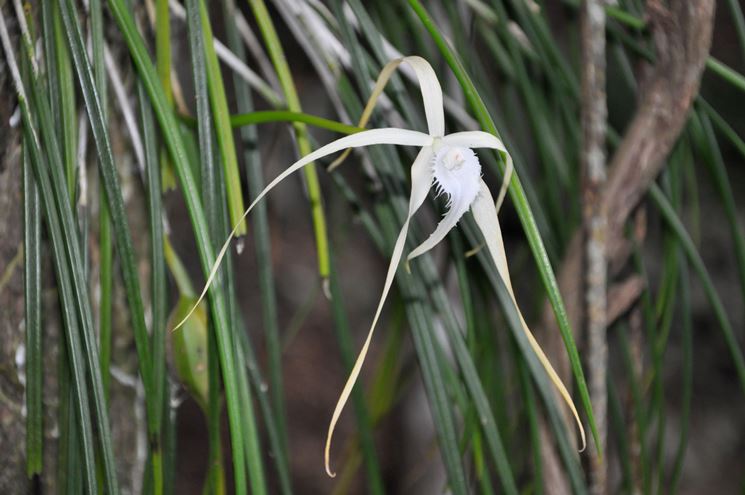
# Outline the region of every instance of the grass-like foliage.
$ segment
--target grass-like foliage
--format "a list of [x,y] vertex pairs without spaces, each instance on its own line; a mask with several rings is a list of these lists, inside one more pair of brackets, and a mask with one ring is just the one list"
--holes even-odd
[[[408,493],[425,465],[441,474],[436,489],[447,493],[550,493],[560,485],[574,493],[588,493],[598,464],[613,472],[600,493],[674,493],[684,478],[694,400],[694,295],[701,289],[725,364],[732,369],[732,401],[745,402],[742,318],[724,303],[745,298],[745,247],[741,200],[727,166],[730,156],[745,159],[745,142],[731,112],[698,96],[664,166],[619,237],[625,256],[610,265],[608,295],[618,286],[639,288],[607,323],[607,408],[597,415],[586,378],[600,371],[584,357],[586,335],[581,312],[560,289],[560,271],[579,244],[571,242],[583,228],[583,92],[580,82],[580,0],[553,2],[514,0],[455,0],[419,1],[197,0],[46,0],[26,6],[15,0],[0,3],[0,39],[20,110],[22,137],[25,310],[27,475],[53,481],[60,493],[178,493],[176,470],[185,457],[197,457],[208,473],[193,493],[310,493],[293,467],[301,456],[289,425],[303,422],[289,405],[283,348],[310,311],[297,307],[296,319],[282,313],[273,250],[276,235],[266,200],[282,193],[285,181],[302,180],[301,211],[273,213],[308,230],[315,253],[292,253],[318,274],[312,303],[326,307],[322,324],[333,329],[336,342],[322,342],[327,361],[340,362],[348,377],[336,405],[324,403],[330,427],[316,436],[317,477],[326,468],[333,493]],[[643,87],[634,66],[656,63],[654,36],[640,1],[622,0],[607,8],[608,157],[613,157]],[[129,413],[114,408],[117,334],[132,342],[136,389],[145,411],[143,452],[118,452],[112,433]],[[359,328],[343,291],[350,227],[378,254],[356,263],[387,267],[382,285],[361,280],[376,310]],[[432,448],[415,466],[394,464],[402,456],[383,447],[387,424],[410,407],[432,419],[421,423]],[[700,216],[705,208],[719,208],[739,294],[727,297],[709,267]],[[178,449],[179,396],[191,396],[204,416],[207,448],[198,452]],[[745,76],[711,56],[705,69],[719,85],[742,92]],[[44,308],[42,269],[48,245],[60,314]],[[287,130],[279,138],[294,156],[276,175],[266,128]],[[737,1],[724,4],[745,55],[745,21]],[[43,337],[47,320],[60,320],[60,348],[48,350]],[[45,365],[59,368],[57,397],[44,397]],[[235,259],[250,242],[254,270],[237,272]],[[331,442],[337,423],[353,415],[356,432]],[[124,479],[119,460],[140,464],[140,480]],[[260,300],[247,305],[237,297],[241,285],[255,286]],[[417,386],[423,389],[427,407],[405,400]],[[51,417],[60,435],[53,443],[44,432]],[[144,207],[130,209],[132,180]],[[419,220],[425,210],[436,213],[435,228]],[[99,188],[88,188],[88,166],[97,173]],[[645,236],[641,217],[660,228]],[[243,314],[242,306],[260,307],[258,314]],[[704,205],[700,188],[713,190]],[[326,108],[322,117],[303,107]],[[674,351],[675,379],[668,377]]]

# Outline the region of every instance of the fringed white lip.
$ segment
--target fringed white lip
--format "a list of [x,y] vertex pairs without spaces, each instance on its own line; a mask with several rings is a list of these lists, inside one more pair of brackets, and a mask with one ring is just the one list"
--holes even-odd
[[[247,209],[238,223],[240,225],[257,203],[271,190],[290,175],[316,160],[336,152],[348,150],[328,168],[331,170],[340,164],[351,148],[382,144],[416,146],[422,148],[411,167],[411,190],[408,213],[393,249],[382,292],[372,323],[358,357],[336,404],[329,426],[324,453],[325,469],[329,476],[335,476],[330,467],[330,449],[335,426],[357,380],[368,351],[378,321],[401,259],[411,219],[424,202],[434,183],[436,190],[448,196],[448,211],[429,238],[407,256],[407,261],[427,252],[439,243],[470,208],[475,220],[485,239],[487,248],[511,296],[520,317],[522,328],[533,350],[573,415],[579,429],[583,450],[586,443],[585,432],[571,397],[535,339],[520,312],[514,296],[497,213],[505,196],[513,169],[512,159],[501,141],[494,135],[480,131],[461,132],[445,135],[442,91],[434,70],[426,60],[416,55],[391,61],[383,68],[359,123],[359,127],[364,127],[371,115],[377,100],[394,71],[400,64],[405,63],[414,69],[420,86],[429,133],[396,128],[374,129],[343,137],[324,146],[297,161],[267,185]],[[504,180],[495,205],[490,191],[481,178],[481,167],[473,148],[491,148],[504,153],[507,163]],[[204,287],[194,307],[174,329],[182,325],[205,296],[236,233],[235,228],[219,252]]]
[[481,178],[481,166],[475,153],[470,148],[458,147],[452,147],[444,145],[435,153],[432,165],[434,186],[438,195],[443,194],[447,196],[447,211],[444,216],[428,239],[410,253],[407,258],[407,262],[430,250],[440,242],[470,208],[479,193]]
[[465,196],[469,205],[477,195],[481,176],[481,166],[475,153],[469,148],[443,146],[434,156],[432,163],[434,178],[434,185],[438,195],[445,194],[448,200],[448,208],[452,205],[453,201],[461,196]]

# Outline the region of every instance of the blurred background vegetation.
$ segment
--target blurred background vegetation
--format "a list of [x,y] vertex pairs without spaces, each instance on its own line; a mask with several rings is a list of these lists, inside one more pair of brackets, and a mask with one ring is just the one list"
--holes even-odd
[[[737,0],[550,0],[327,0],[185,0],[0,1],[4,55],[0,65],[0,493],[299,493],[743,493],[745,489],[745,240],[743,236],[745,20]],[[329,174],[325,159],[278,187],[249,217],[245,234],[232,247],[210,295],[182,330],[168,332],[195,300],[217,251],[241,212],[268,182],[299,157],[344,134],[353,132],[380,68],[401,55],[421,55],[434,66],[444,90],[448,132],[479,129],[500,134],[515,161],[516,173],[500,217],[518,302],[563,380],[574,389],[579,414],[597,425],[599,443],[578,454],[576,430],[521,332],[511,301],[468,215],[439,248],[412,263],[411,275],[401,268],[362,376],[341,419],[331,457],[338,477],[326,477],[321,453],[331,412],[374,313],[393,243],[405,217],[412,150],[380,145],[352,154],[344,167]],[[368,127],[426,128],[420,94],[410,71],[400,70],[392,79]],[[594,320],[584,295],[594,282],[585,255],[590,250],[593,214],[606,220],[601,241],[600,318]],[[411,247],[431,231],[445,206],[434,194],[411,228]],[[486,182],[496,191],[502,181],[503,155],[479,151]],[[593,183],[586,164],[594,159],[608,173]],[[575,341],[585,373],[570,364]],[[601,124],[599,138],[587,129],[593,114]],[[583,376],[587,376],[593,413],[586,407]]]

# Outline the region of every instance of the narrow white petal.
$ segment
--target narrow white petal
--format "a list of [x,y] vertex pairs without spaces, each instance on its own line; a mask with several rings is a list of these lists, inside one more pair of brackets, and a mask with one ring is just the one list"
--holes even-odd
[[442,91],[439,81],[431,65],[424,58],[417,56],[404,57],[404,61],[413,68],[415,72],[420,85],[428,128],[431,136],[444,136],[445,130],[444,111]]
[[224,243],[212,267],[204,287],[198,299],[185,317],[173,330],[179,329],[204,298],[218,271],[220,265],[238,228],[258,202],[271,190],[290,175],[318,159],[347,148],[356,147],[361,147],[379,144],[385,144],[419,146],[428,146],[432,140],[430,136],[424,133],[410,130],[394,128],[385,128],[365,131],[343,137],[324,146],[295,162],[265,187],[245,211]]
[[[365,127],[370,119],[379,97],[396,69],[404,62],[413,68],[419,83],[423,101],[429,134],[434,137],[443,137],[445,128],[443,98],[441,87],[438,79],[432,67],[424,58],[417,56],[409,56],[390,61],[381,71],[358,123],[358,127]],[[347,151],[329,166],[329,172],[339,166],[346,158],[351,151]]]
[[444,145],[457,147],[480,148],[490,148],[505,152],[506,149],[502,141],[494,135],[483,131],[464,131],[450,134],[444,137],[442,141]]
[[407,217],[395,243],[380,300],[368,334],[347,381],[337,402],[329,426],[324,453],[325,467],[329,476],[335,476],[330,467],[330,451],[331,443],[336,424],[360,373],[363,364],[377,323],[400,262],[407,235],[410,219],[426,199],[432,181],[431,162],[433,152],[430,147],[423,147],[412,166],[412,188]]
[[578,426],[581,435],[582,451],[585,447],[586,443],[585,431],[576,408],[569,393],[530,330],[525,321],[516,302],[507,264],[505,251],[500,227],[492,196],[486,184],[482,181],[480,193],[472,207],[474,217],[485,239],[488,249],[502,279],[506,286],[518,313],[523,331],[531,347],[561,396],[570,409]]
[[417,56],[407,56],[390,62],[382,69],[360,120],[360,126],[365,126],[372,113],[378,98],[383,91],[393,73],[402,63],[406,63],[414,70],[419,83],[423,101],[427,123],[430,135],[440,137],[444,135],[444,111],[442,90],[438,79],[431,65],[424,58]]

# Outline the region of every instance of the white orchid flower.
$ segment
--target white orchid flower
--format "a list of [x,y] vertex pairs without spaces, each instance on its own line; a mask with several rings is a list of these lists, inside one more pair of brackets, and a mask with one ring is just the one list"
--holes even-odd
[[[407,256],[407,262],[429,251],[441,241],[470,208],[484,237],[486,246],[518,310],[523,330],[534,352],[574,416],[580,432],[583,450],[585,445],[585,433],[577,411],[568,392],[535,339],[519,311],[513,292],[497,211],[504,197],[513,169],[512,159],[500,139],[493,135],[482,131],[467,131],[445,135],[445,126],[442,91],[434,70],[426,60],[416,55],[390,61],[382,70],[359,125],[364,126],[371,114],[377,99],[396,68],[404,62],[416,72],[424,104],[428,133],[398,128],[387,128],[368,130],[343,137],[324,146],[297,161],[268,184],[247,209],[238,223],[240,225],[254,207],[265,195],[286,178],[314,161],[343,150],[381,144],[412,146],[421,148],[411,167],[411,192],[407,217],[395,243],[379,303],[365,341],[337,403],[330,422],[324,453],[325,468],[330,477],[335,475],[330,468],[330,448],[335,426],[357,380],[369,348],[375,328],[402,257],[410,220],[424,202],[433,184],[439,194],[446,194],[448,210],[431,235]],[[482,178],[481,166],[473,148],[491,148],[505,154],[507,162],[505,177],[496,206],[491,193]],[[197,303],[204,298],[236,233],[234,228],[220,251]],[[331,165],[330,170],[339,164],[346,154]]]

